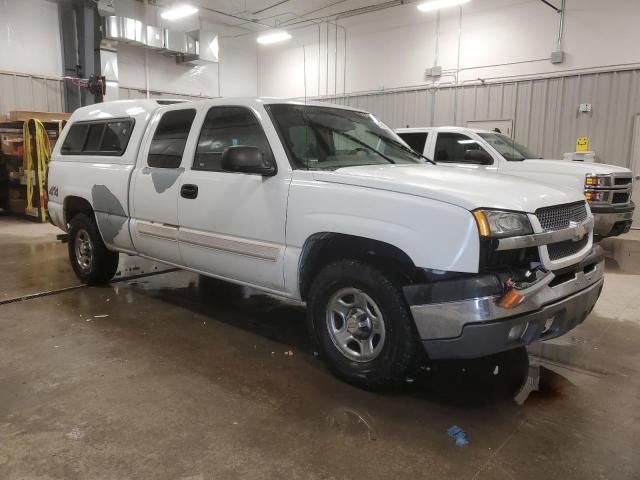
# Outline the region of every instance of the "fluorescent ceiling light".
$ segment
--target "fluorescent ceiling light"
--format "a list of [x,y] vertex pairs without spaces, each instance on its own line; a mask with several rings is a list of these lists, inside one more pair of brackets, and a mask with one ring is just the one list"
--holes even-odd
[[472,0],[430,0],[425,2],[418,4],[417,8],[423,12],[427,12],[449,7],[460,5],[470,2]]
[[287,40],[291,38],[291,35],[285,31],[273,31],[264,34],[257,37],[257,42],[264,45],[275,43]]
[[179,4],[173,6],[166,10],[161,13],[161,18],[168,20],[177,20],[194,14],[199,11],[197,8],[191,5],[185,4]]

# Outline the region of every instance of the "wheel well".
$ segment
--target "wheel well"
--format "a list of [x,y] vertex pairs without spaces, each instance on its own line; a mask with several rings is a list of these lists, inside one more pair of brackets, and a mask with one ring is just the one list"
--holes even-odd
[[342,259],[357,259],[366,261],[392,274],[408,284],[420,279],[421,272],[406,253],[391,244],[363,237],[329,232],[315,234],[307,239],[303,247],[299,265],[299,287],[302,300],[306,300],[310,286],[316,274],[325,266],[334,261]]
[[91,216],[93,212],[93,209],[90,203],[85,199],[81,197],[75,196],[70,196],[65,198],[64,205],[64,218],[67,225],[75,215],[79,213],[84,213]]

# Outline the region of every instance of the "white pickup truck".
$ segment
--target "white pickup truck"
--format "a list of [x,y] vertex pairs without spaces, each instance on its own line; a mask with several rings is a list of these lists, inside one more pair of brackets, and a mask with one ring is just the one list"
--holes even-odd
[[628,168],[605,164],[543,159],[507,136],[498,132],[460,127],[435,127],[433,128],[407,128],[397,129],[396,133],[416,151],[440,164],[463,166],[470,169],[519,176],[533,180],[577,189],[583,192],[588,201],[595,220],[594,235],[598,239],[619,235],[628,232],[632,223],[635,204],[631,201],[632,189],[632,172]]
[[593,244],[593,218],[582,193],[511,177],[470,172],[434,165],[424,161],[373,115],[355,109],[263,99],[219,99],[163,105],[153,100],[117,101],[75,110],[54,149],[48,177],[49,213],[53,223],[68,232],[69,258],[78,278],[89,284],[107,283],[116,272],[119,252],[141,256],[306,303],[312,336],[322,357],[333,372],[352,383],[372,387],[402,382],[423,347],[431,359],[479,357],[562,335],[583,321],[592,309],[604,284],[602,250]]

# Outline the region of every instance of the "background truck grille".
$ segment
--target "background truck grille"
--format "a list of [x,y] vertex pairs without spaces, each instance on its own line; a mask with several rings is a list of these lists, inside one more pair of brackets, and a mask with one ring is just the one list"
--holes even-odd
[[631,183],[632,182],[632,178],[630,177],[616,177],[614,180],[614,185],[618,186],[627,185]]
[[577,202],[575,203],[542,208],[536,211],[536,215],[542,227],[546,231],[555,231],[570,228],[570,222],[583,222],[587,217],[585,202]]
[[613,193],[612,202],[610,202],[614,204],[623,203],[627,203],[629,199],[629,194],[626,192],[617,192]]
[[589,240],[589,235],[585,235],[581,240],[575,242],[571,240],[564,241],[548,245],[547,246],[549,258],[553,261],[575,254],[585,248]]

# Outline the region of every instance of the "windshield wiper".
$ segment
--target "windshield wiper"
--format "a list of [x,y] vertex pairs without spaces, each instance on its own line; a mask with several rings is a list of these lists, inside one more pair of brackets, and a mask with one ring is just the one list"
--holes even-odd
[[339,134],[347,138],[375,153],[392,164],[396,163],[395,161],[386,155],[362,141],[353,136],[343,132],[335,131]]

